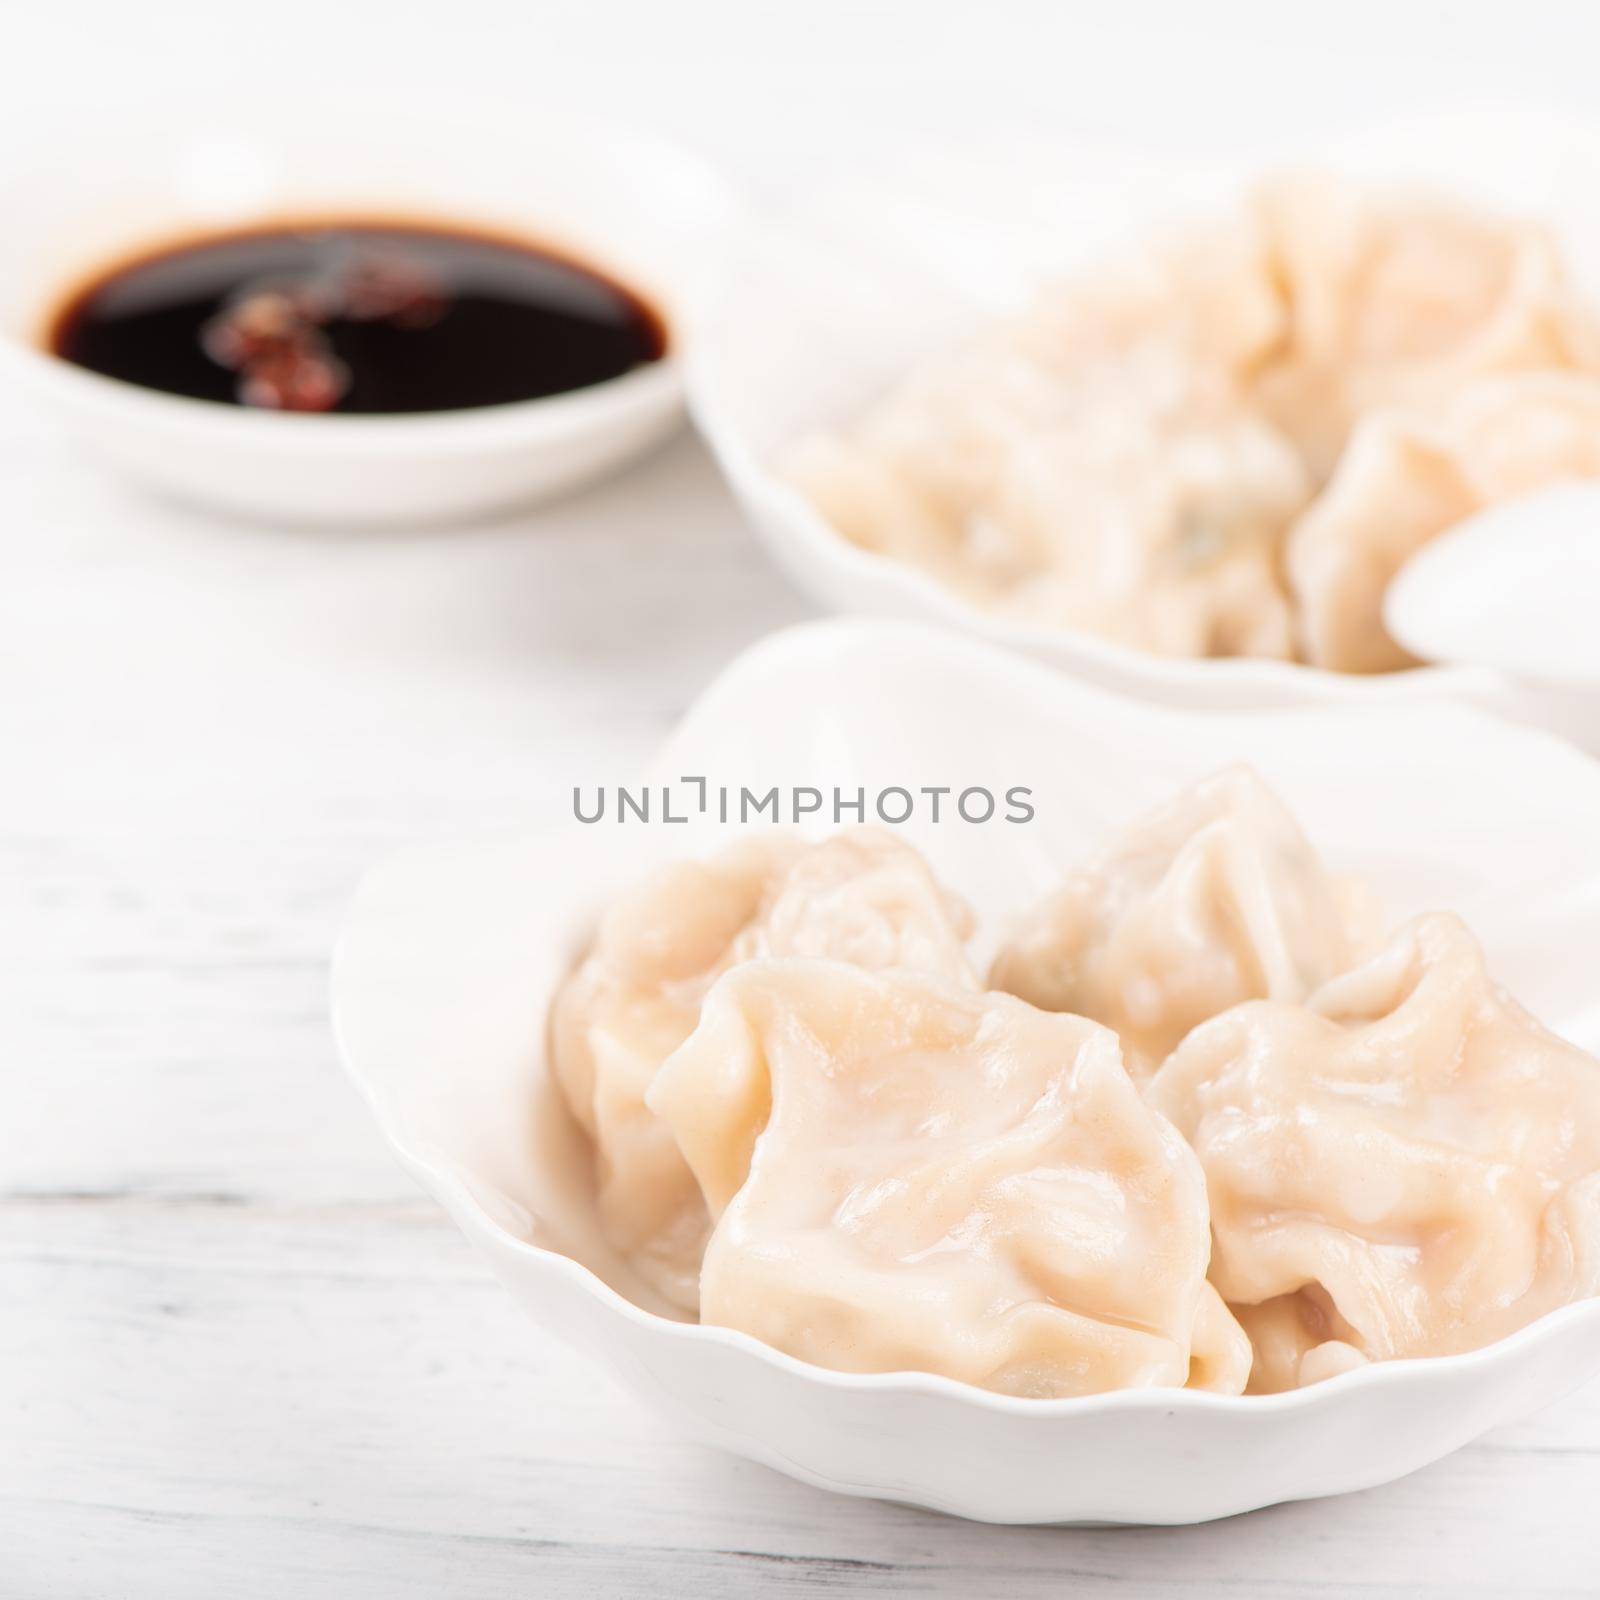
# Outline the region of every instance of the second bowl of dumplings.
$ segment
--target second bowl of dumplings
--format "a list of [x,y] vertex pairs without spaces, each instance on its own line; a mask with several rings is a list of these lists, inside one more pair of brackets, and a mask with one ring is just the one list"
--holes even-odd
[[588,1350],[695,1435],[824,1486],[999,1521],[1190,1522],[1387,1481],[1576,1386],[1600,1367],[1600,1016],[1583,952],[1600,945],[1600,766],[1554,739],[1461,707],[1183,714],[1095,690],[957,636],[905,624],[827,623],[792,630],[748,651],[702,698],[628,808],[545,838],[419,852],[377,871],[363,888],[336,961],[335,1008],[345,1059],[394,1145],[536,1318]]
[[1390,636],[1382,609],[1389,580],[1428,541],[1477,512],[1557,483],[1600,477],[1600,133],[1534,116],[1439,119],[1225,168],[1098,145],[971,145],[883,163],[799,199],[752,230],[690,373],[692,405],[736,493],[778,559],[829,606],[951,622],[1102,683],[1178,703],[1224,706],[1389,701],[1450,693],[1596,737],[1594,713],[1477,670],[1421,666]]

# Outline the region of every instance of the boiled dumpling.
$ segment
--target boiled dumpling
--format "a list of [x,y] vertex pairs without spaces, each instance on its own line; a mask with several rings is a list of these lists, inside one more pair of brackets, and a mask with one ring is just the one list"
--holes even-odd
[[1210,1278],[1256,1339],[1252,1389],[1283,1390],[1369,1360],[1453,1354],[1489,1344],[1563,1304],[1600,1292],[1600,1062],[1546,1031],[1488,979],[1480,946],[1454,916],[1433,913],[1410,922],[1369,962],[1329,982],[1303,1006],[1264,1001],[1243,1005],[1190,1034],[1146,1092],[1188,1138],[1206,1171],[1214,1242]]
[[556,994],[550,1017],[550,1058],[556,1080],[596,1153],[599,1216],[612,1243],[631,1260],[647,1283],[678,1305],[692,1310],[698,1257],[707,1224],[698,1191],[669,1137],[644,1107],[644,1094],[662,1060],[693,1030],[705,990],[727,963],[732,944],[756,921],[769,886],[790,865],[799,846],[787,838],[746,840],[707,862],[676,862],[618,901],[604,916],[588,953]]
[[770,885],[758,915],[734,943],[729,963],[774,956],[827,958],[873,969],[901,968],[925,972],[969,988],[977,983],[964,946],[974,927],[971,912],[962,900],[940,886],[918,852],[885,830],[866,827],[844,832],[798,850]]
[[1369,1358],[1360,1347],[1359,1337],[1340,1316],[1326,1292],[1317,1284],[1292,1294],[1273,1297],[1256,1305],[1237,1304],[1230,1309],[1251,1343],[1254,1355],[1248,1393],[1271,1393],[1294,1387],[1303,1387],[1369,1364]]
[[1472,485],[1455,453],[1395,415],[1372,417],[1357,430],[1328,488],[1293,530],[1288,546],[1288,573],[1298,600],[1302,650],[1311,663],[1345,672],[1384,672],[1415,664],[1413,658],[1396,643],[1383,623],[1382,605],[1390,580],[1417,550],[1480,506]]
[[[1243,654],[1286,657],[1294,644],[1287,601],[1276,557],[1285,529],[1310,497],[1297,457],[1276,434],[1239,409],[1226,383],[1195,379],[1175,352],[1143,352],[1123,368],[1085,367],[1081,392],[1057,397],[1047,417],[997,414],[957,420],[927,415],[895,422],[897,432],[925,431],[924,452],[941,470],[910,470],[867,439],[840,433],[815,436],[791,452],[786,470],[840,533],[869,550],[915,565],[974,601],[1028,623],[1081,628],[1170,657]],[[966,473],[982,487],[959,495],[941,480],[958,472],[943,456],[963,457],[957,438],[982,431],[983,443],[965,443]],[[972,377],[970,393],[1025,385]],[[1181,406],[1162,394],[1175,387],[1195,391]]]
[[955,983],[975,983],[962,946],[971,924],[965,907],[941,890],[918,853],[885,832],[863,828],[809,846],[787,836],[746,839],[705,862],[675,863],[614,905],[600,924],[593,945],[557,994],[551,1013],[550,1049],[553,1068],[574,1115],[593,1143],[597,1162],[599,1216],[610,1240],[655,1290],[686,1311],[695,1308],[699,1259],[709,1222],[697,1187],[668,1133],[646,1107],[645,1094],[660,1064],[694,1030],[702,998],[719,974],[738,962],[768,955],[824,956],[873,966],[925,969]]
[[1327,174],[1307,174],[1266,184],[1255,201],[1288,307],[1286,337],[1257,377],[1256,391],[1268,416],[1294,440],[1317,483],[1329,477],[1358,418],[1376,408],[1435,403],[1476,379],[1498,373],[1594,368],[1600,361],[1592,315],[1579,306],[1553,238],[1541,227],[1412,192],[1383,192]]
[[1288,811],[1254,772],[1241,766],[1216,774],[1137,822],[1031,912],[995,960],[989,982],[1047,1010],[1079,1013],[1116,1030],[1135,1078],[1147,1077],[1193,1026],[1250,997],[1297,1001],[1353,962],[1376,914],[1357,889],[1331,878]]
[[1487,505],[1561,480],[1600,477],[1600,379],[1569,373],[1543,373],[1483,380],[1427,410],[1377,413],[1360,423],[1329,486],[1294,527],[1288,542],[1287,571],[1300,613],[1303,653],[1315,664],[1351,673],[1387,671],[1414,664],[1383,626],[1382,603],[1388,584],[1410,556],[1449,527]]
[[1487,503],[1545,487],[1558,480],[1600,476],[1600,377],[1568,373],[1541,373],[1486,380],[1465,388],[1447,404],[1436,408],[1439,430],[1458,454],[1481,500]]
[[983,528],[1003,527],[1038,551],[1034,575],[1007,595],[1005,610],[1022,622],[1089,631],[1158,655],[1198,657],[1249,656],[1288,659],[1293,649],[1293,625],[1276,558],[1285,530],[1309,497],[1304,472],[1280,438],[1222,396],[1150,427],[1132,411],[1118,418],[1109,401],[1098,402],[1098,422],[1061,437],[1016,443]]
[[1248,1343],[1205,1280],[1208,1243],[1203,1179],[1193,1156],[1167,1123],[1144,1107],[1121,1065],[1115,1036],[1082,1018],[1044,1014],[1009,996],[974,993],[923,975],[866,972],[832,962],[749,963],[724,976],[706,999],[698,1028],[659,1071],[647,1100],[675,1136],[717,1219],[701,1268],[701,1321],[739,1329],[791,1355],[841,1371],[928,1371],[1012,1395],[1059,1397],[1191,1381],[1238,1393],[1249,1369]]
[[1286,526],[1309,498],[1310,485],[1294,449],[1246,403],[1239,374],[1281,337],[1283,314],[1266,256],[1247,228],[1229,224],[1159,241],[1136,257],[1043,294],[1032,310],[953,352],[931,357],[852,424],[799,441],[783,463],[791,479],[846,539],[917,566],[976,601],[1030,622],[1078,627],[1165,655],[1288,655],[1293,638],[1277,555]]

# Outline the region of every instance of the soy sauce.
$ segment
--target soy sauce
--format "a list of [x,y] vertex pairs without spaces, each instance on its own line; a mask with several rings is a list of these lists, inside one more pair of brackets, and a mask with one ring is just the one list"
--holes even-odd
[[592,267],[512,238],[418,225],[358,223],[308,227],[275,227],[207,237],[123,263],[72,295],[48,328],[47,346],[60,358],[108,377],[190,399],[279,410],[373,415],[450,411],[529,400],[588,387],[662,358],[668,345],[664,322],[640,295]]

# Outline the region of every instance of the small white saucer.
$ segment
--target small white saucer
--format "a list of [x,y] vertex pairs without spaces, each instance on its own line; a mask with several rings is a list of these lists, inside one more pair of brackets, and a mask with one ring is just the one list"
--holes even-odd
[[[8,226],[0,239],[0,363],[9,381],[35,389],[91,447],[128,472],[173,495],[257,519],[318,523],[441,522],[551,496],[598,475],[663,438],[682,414],[677,348],[703,274],[714,271],[733,211],[726,189],[699,161],[658,141],[571,113],[345,101],[311,106],[162,106],[160,124],[107,110],[92,129],[33,144],[53,151],[49,165],[5,175]],[[45,352],[41,342],[50,314],[73,287],[120,258],[170,239],[297,215],[396,218],[480,226],[546,243],[616,275],[662,311],[672,341],[667,358],[611,381],[560,396],[472,410],[396,417],[310,416],[253,411],[167,395],[89,373]]]

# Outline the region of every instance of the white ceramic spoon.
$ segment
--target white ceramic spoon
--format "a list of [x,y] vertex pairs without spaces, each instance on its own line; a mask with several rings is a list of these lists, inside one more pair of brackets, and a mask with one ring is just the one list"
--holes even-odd
[[1424,547],[1390,584],[1383,609],[1387,627],[1405,648],[1426,661],[1491,667],[1520,680],[1600,692],[1600,484],[1571,484],[1508,501],[1480,512]]

